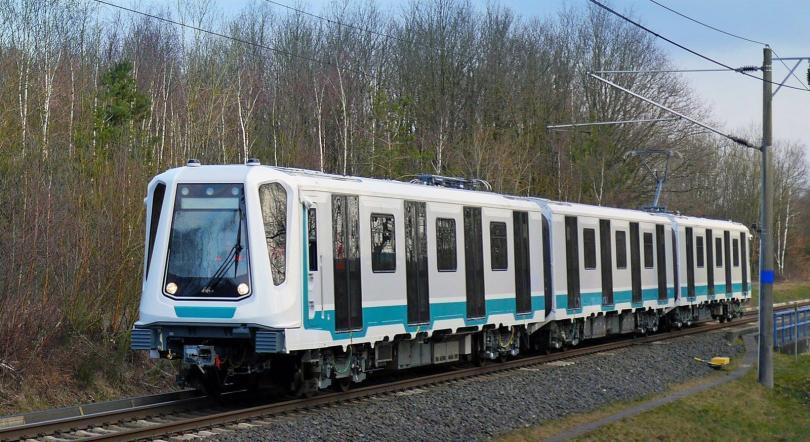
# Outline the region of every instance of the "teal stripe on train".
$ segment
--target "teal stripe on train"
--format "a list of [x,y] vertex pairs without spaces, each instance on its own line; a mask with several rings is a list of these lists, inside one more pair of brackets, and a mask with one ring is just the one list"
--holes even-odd
[[[603,304],[602,296],[602,292],[593,292],[581,293],[580,298],[582,307],[600,306],[603,311],[610,311],[614,310],[614,305],[619,304],[632,302],[632,290],[614,291],[613,304],[607,305]],[[642,302],[647,301],[659,301],[660,304],[665,304],[674,299],[675,291],[674,287],[667,288],[667,299],[658,300],[658,288],[650,288],[642,290]],[[565,309],[572,313],[578,313],[582,308],[572,309],[568,309],[568,296],[565,294],[558,294],[555,296],[557,309]]]
[[516,301],[514,297],[503,299],[485,300],[486,316],[478,319],[466,319],[466,301],[430,303],[430,323],[417,326],[407,324],[407,305],[399,305],[366,307],[362,307],[363,325],[361,329],[349,332],[335,332],[335,310],[329,310],[315,313],[314,318],[310,319],[307,309],[309,304],[308,297],[308,246],[307,242],[308,220],[306,209],[302,207],[302,254],[303,315],[304,329],[313,329],[329,331],[333,339],[347,339],[351,337],[364,337],[367,333],[369,327],[387,325],[403,325],[406,331],[411,333],[432,329],[436,320],[463,319],[466,326],[488,324],[490,316],[501,314],[512,314],[516,320],[531,319],[537,314],[542,312],[544,308],[544,296],[537,294],[531,296],[531,312],[519,315],[516,311]]
[[195,318],[218,319],[229,319],[234,317],[236,309],[236,307],[221,307],[199,306],[176,306],[174,307],[177,317],[182,318]]
[[[695,296],[703,296],[708,295],[708,285],[695,285]],[[725,284],[715,284],[715,292],[716,296],[725,294]],[[739,293],[743,291],[742,288],[743,287],[742,283],[732,283],[732,293]],[[688,287],[682,286],[681,289],[681,297],[688,297]]]
[[525,314],[517,314],[515,298],[495,299],[486,300],[486,317],[470,320],[466,316],[466,301],[450,302],[439,302],[430,304],[430,320],[428,324],[418,325],[407,324],[407,305],[397,305],[366,307],[362,308],[363,324],[361,329],[350,332],[341,332],[335,331],[335,311],[331,310],[316,312],[314,318],[309,318],[308,313],[304,316],[305,329],[311,329],[329,331],[334,339],[345,339],[349,337],[365,337],[370,327],[392,325],[402,325],[407,332],[412,333],[434,329],[435,322],[440,320],[463,319],[465,326],[488,324],[492,315],[511,314],[516,320],[531,319],[537,313],[543,312],[544,304],[544,295],[531,296],[531,303],[532,311]]

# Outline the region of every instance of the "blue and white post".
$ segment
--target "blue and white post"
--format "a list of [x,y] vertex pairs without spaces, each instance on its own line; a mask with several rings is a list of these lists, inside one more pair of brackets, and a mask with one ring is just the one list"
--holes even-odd
[[773,217],[772,194],[772,172],[769,152],[772,142],[772,52],[770,47],[766,46],[763,50],[763,115],[761,157],[761,211],[759,267],[760,271],[758,371],[758,382],[768,388],[773,388],[773,297],[774,269],[772,234]]

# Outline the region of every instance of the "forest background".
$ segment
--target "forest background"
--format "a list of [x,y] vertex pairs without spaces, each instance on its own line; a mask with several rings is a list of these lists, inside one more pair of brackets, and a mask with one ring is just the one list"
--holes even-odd
[[[129,353],[127,334],[137,315],[144,248],[144,195],[149,179],[194,157],[206,164],[241,163],[254,156],[265,164],[306,168],[335,173],[404,180],[423,172],[487,179],[497,192],[635,209],[650,204],[655,183],[637,158],[625,154],[639,148],[671,149],[681,155],[672,159],[663,202],[670,210],[750,224],[759,221],[759,153],[732,145],[683,120],[631,125],[598,126],[574,131],[548,131],[547,124],[672,117],[666,113],[588,78],[587,71],[621,69],[670,69],[675,67],[650,35],[600,10],[585,6],[569,8],[551,18],[522,17],[496,3],[482,5],[453,0],[413,1],[395,16],[371,2],[335,2],[313,16],[259,0],[226,17],[212,1],[181,0],[143,11],[191,26],[186,27],[116,9],[92,0],[0,0],[0,231],[0,411],[163,388],[171,382],[167,367],[152,364]],[[805,146],[789,140],[775,140],[776,265],[779,279],[805,278],[810,257],[810,213]],[[656,75],[611,75],[613,81],[686,114],[711,122],[713,113],[676,73]],[[737,134],[759,141],[759,127],[739,128]]]

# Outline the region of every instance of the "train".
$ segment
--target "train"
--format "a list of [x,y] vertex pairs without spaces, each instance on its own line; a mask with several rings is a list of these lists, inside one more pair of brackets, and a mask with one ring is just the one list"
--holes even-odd
[[495,193],[485,181],[421,174],[409,182],[327,174],[310,170],[264,166],[257,159],[234,165],[204,165],[194,160],[155,176],[147,187],[143,276],[138,319],[131,330],[130,348],[177,362],[179,383],[215,394],[230,388],[278,385],[297,395],[310,395],[329,388],[345,390],[379,372],[438,364],[501,361],[529,352],[563,350],[591,339],[623,334],[646,334],[708,320],[728,321],[740,316],[750,297],[750,231],[741,223],[664,213],[594,206]]

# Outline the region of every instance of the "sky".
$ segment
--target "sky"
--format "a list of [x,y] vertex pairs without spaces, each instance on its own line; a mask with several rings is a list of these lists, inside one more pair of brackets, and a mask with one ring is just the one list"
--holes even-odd
[[[769,44],[780,57],[810,56],[810,0],[655,0],[690,17],[723,30]],[[658,33],[690,48],[731,66],[762,65],[763,46],[725,35],[692,22],[665,9],[648,0],[600,0],[622,13],[626,13]],[[717,123],[720,129],[730,133],[744,133],[755,131],[758,143],[762,116],[762,85],[760,81],[731,72],[682,74],[701,101],[711,109],[713,122]],[[810,112],[810,92],[782,88],[773,100],[773,131],[775,139],[802,142],[810,157]],[[541,18],[552,16],[569,7],[584,7],[589,4],[588,0],[485,0],[510,8],[522,19]],[[720,67],[658,39],[658,46],[668,53],[676,68],[699,69]],[[329,6],[333,0],[276,0],[280,3],[300,7],[315,13]],[[410,0],[371,0],[391,14],[397,14]],[[215,0],[225,13],[239,10],[252,0]],[[779,82],[788,74],[788,68],[774,60],[773,79]],[[808,63],[804,60],[795,72],[806,85]],[[794,86],[802,86],[792,76],[786,83]],[[487,3],[482,0],[471,2],[483,9]],[[281,14],[286,11],[282,8],[275,6]],[[786,62],[792,67],[794,62]]]

